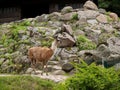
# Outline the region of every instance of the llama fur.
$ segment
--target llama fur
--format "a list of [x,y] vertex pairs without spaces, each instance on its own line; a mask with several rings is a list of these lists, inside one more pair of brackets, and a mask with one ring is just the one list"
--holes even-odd
[[45,47],[31,47],[28,51],[28,55],[30,62],[31,60],[31,65],[34,71],[35,71],[35,68],[36,64],[41,63],[42,69],[43,70],[42,73],[43,73],[45,68],[44,67],[45,65],[47,69],[47,63],[53,55],[55,50],[56,50],[58,42],[57,44],[57,40],[54,40],[52,44],[51,48]]

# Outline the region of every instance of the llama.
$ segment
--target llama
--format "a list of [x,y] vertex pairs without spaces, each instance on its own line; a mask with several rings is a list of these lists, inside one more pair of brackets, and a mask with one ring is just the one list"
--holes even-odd
[[59,42],[58,40],[54,40],[52,43],[52,46],[50,48],[46,47],[31,47],[28,51],[28,55],[30,62],[31,60],[31,65],[34,71],[35,71],[35,68],[36,64],[41,63],[42,69],[42,73],[41,73],[42,75],[44,71],[46,72],[47,75],[47,73],[46,70],[44,70],[45,68],[44,66],[46,66],[47,69],[47,63],[49,59],[50,61],[50,59],[53,55],[55,50],[57,49],[57,46]]

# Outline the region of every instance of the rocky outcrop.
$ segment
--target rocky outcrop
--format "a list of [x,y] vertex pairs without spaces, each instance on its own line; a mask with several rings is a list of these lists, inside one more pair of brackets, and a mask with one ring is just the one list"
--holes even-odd
[[49,66],[48,71],[55,74],[66,73],[63,71],[70,72],[73,68],[73,66],[69,63],[74,62],[79,63],[82,58],[86,63],[91,64],[92,62],[96,62],[98,64],[105,64],[106,67],[115,65],[115,64],[120,62],[120,39],[120,22],[119,18],[116,13],[112,12],[111,13],[107,13],[105,9],[99,9],[93,2],[89,1],[88,1],[84,4],[82,9],[73,9],[72,7],[68,6],[64,8],[59,12],[54,12],[50,14],[44,14],[40,16],[33,18],[24,19],[22,20],[9,23],[5,23],[1,25],[0,26],[0,72],[3,73],[33,73],[33,71],[30,67],[30,63],[28,58],[27,55],[27,51],[30,47],[35,46],[45,46],[50,47],[51,43],[52,42],[54,38],[61,41],[61,42],[58,49],[55,53],[48,65]]
[[69,47],[73,47],[75,44],[75,40],[73,36],[73,31],[70,25],[67,25],[63,24],[63,27],[62,25],[61,30],[57,31],[54,35],[55,38],[60,41],[60,44],[57,46],[62,48]]
[[83,7],[85,8],[83,9],[87,9],[98,10],[97,4],[96,6],[93,2],[92,2],[88,0],[87,2],[86,0],[86,2]]

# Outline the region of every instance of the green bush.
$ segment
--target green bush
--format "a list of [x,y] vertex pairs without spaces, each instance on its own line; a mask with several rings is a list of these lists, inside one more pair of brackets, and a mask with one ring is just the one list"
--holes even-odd
[[72,16],[72,20],[78,20],[78,14],[77,13],[73,15]]
[[78,50],[86,50],[84,49],[88,50],[86,49],[91,50],[96,48],[96,44],[88,39],[88,38],[82,35],[79,35],[77,39],[77,43],[76,43],[78,48],[80,49]]
[[73,76],[69,78],[62,84],[60,85],[65,88],[62,90],[120,90],[120,80],[118,75],[114,69],[112,68],[107,69],[102,67],[103,66],[96,66],[96,64],[94,64],[94,63],[88,66],[85,62],[82,61],[81,64],[75,64],[76,70],[76,74]]

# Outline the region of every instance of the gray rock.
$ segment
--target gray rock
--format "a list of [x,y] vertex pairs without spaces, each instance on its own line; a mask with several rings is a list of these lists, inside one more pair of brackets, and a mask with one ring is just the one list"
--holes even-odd
[[66,32],[70,35],[73,35],[73,31],[70,25],[67,25],[63,24],[62,29],[61,27],[62,32]]
[[61,66],[57,65],[48,65],[48,68],[46,68],[47,73],[48,72],[53,72],[57,70],[61,70]]
[[84,11],[80,11],[76,12],[78,13],[78,17],[80,20],[82,16],[83,18],[83,16],[87,18],[88,19],[94,19],[100,14],[98,13],[100,12],[91,10],[88,10]]
[[[78,56],[88,64],[90,64],[94,62],[95,62],[96,58],[96,55],[97,51],[95,50],[83,50],[79,52],[78,51]],[[97,59],[98,59],[98,58],[97,57]]]
[[86,1],[84,5],[83,4],[84,9],[89,9],[94,10],[98,10],[98,8],[96,4],[89,0],[87,1]]
[[74,69],[74,66],[73,65],[69,63],[66,63],[62,65],[62,70],[66,72],[69,72]]
[[70,12],[72,13],[67,13],[61,16],[61,20],[66,21],[72,20],[74,16],[74,15],[78,14],[75,12]]
[[57,70],[51,73],[54,75],[65,75],[66,73],[62,70]]
[[76,39],[77,37],[77,36],[81,35],[85,35],[85,32],[81,30],[78,29],[74,31],[74,35]]
[[114,28],[118,29],[120,32],[120,22],[114,24]]
[[120,63],[118,63],[114,65],[115,70],[120,70]]
[[5,59],[6,58],[0,58],[0,64],[1,66],[3,62],[4,64]]
[[62,14],[58,12],[54,12],[49,15],[49,19],[53,21],[56,21],[60,20],[61,15]]
[[106,10],[101,8],[100,7],[99,11],[101,14],[105,14],[106,12]]
[[120,54],[120,39],[116,37],[112,37],[107,40],[108,46],[111,52],[111,53],[116,54]]
[[97,20],[95,19],[91,19],[87,20],[87,24],[88,23],[93,25],[98,24]]
[[106,62],[108,67],[113,66],[118,63],[120,63],[120,55],[117,54],[113,55],[112,54],[107,58]]
[[1,55],[7,52],[7,48],[0,48],[0,55]]
[[91,29],[89,28],[85,28],[84,33],[85,31],[85,33],[89,39],[96,43],[98,43],[98,36],[99,36],[101,32],[98,30]]
[[75,41],[74,38],[67,33],[65,32],[61,33],[63,34],[58,34],[57,39],[60,40],[61,43],[57,46],[59,47],[71,47],[75,45]]
[[9,67],[8,63],[9,65],[9,60],[7,60],[9,59],[5,60],[5,62],[3,62],[1,66],[1,70],[5,70]]
[[65,14],[73,11],[73,8],[70,6],[66,6],[68,7],[64,7],[61,11],[62,14]]
[[114,21],[118,21],[119,19],[118,15],[115,13],[109,13],[109,15],[113,20]]
[[110,50],[106,45],[102,44],[97,48],[98,53],[100,57],[105,57],[106,58],[110,56],[111,52]]
[[48,21],[48,26],[55,27],[56,28],[61,27],[63,23],[59,21]]
[[82,25],[87,24],[87,20],[86,16],[80,16],[79,21],[76,22],[76,25]]
[[104,30],[104,32],[111,33],[109,32],[114,32],[115,30],[112,25],[108,24],[103,26],[100,28]]
[[35,21],[40,22],[44,22],[49,20],[48,15],[46,14],[42,14],[41,16],[37,16],[35,19]]
[[103,14],[101,14],[95,18],[99,21],[97,22],[104,23],[108,23],[107,18],[107,16]]
[[25,73],[28,74],[32,74],[33,73],[33,69],[32,68],[28,68]]

